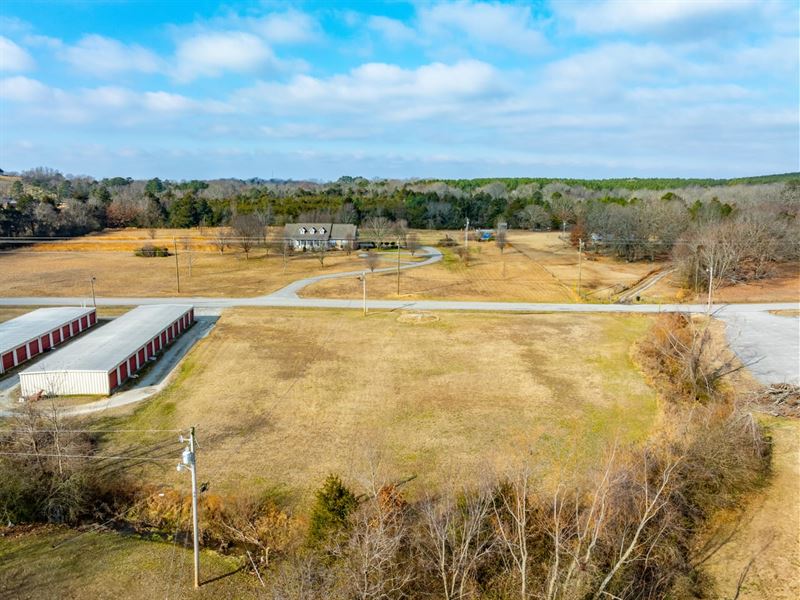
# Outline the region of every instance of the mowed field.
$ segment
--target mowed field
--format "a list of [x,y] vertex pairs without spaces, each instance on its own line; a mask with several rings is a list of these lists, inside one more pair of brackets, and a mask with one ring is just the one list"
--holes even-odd
[[[128,229],[106,232],[62,242],[40,244],[10,252],[0,252],[0,296],[80,296],[91,298],[90,277],[95,276],[95,293],[99,296],[219,296],[242,297],[261,295],[274,291],[298,279],[319,274],[362,269],[365,262],[356,255],[338,251],[327,253],[323,267],[312,254],[299,253],[292,256],[284,269],[283,257],[272,252],[266,257],[263,248],[253,249],[248,260],[238,247],[229,248],[222,254],[197,230],[158,230],[156,239],[150,240],[147,230]],[[143,258],[134,256],[134,250],[147,243],[166,246],[173,252],[173,235],[179,239],[180,295],[177,290],[176,257]],[[191,238],[191,268],[189,253],[181,246],[180,237]],[[213,236],[213,229],[204,231],[206,236]]]
[[[596,462],[608,442],[643,439],[657,420],[656,398],[630,359],[631,346],[650,325],[648,317],[599,315],[438,314],[422,324],[395,312],[375,313],[366,318],[353,311],[237,309],[225,311],[214,330],[191,351],[173,385],[129,416],[108,419],[108,429],[170,429],[198,426],[200,477],[221,494],[249,485],[281,490],[293,504],[305,504],[328,473],[335,472],[360,488],[375,467],[389,480],[415,478],[405,487],[411,494],[434,489],[448,481],[473,481],[488,470],[503,470],[528,459],[550,472],[555,465],[569,469]],[[130,433],[107,439],[105,450],[116,451],[172,438],[167,434]],[[166,468],[145,473],[155,483],[185,485],[185,479]]]
[[120,598],[142,600],[157,598],[181,599],[195,598],[221,600],[259,597],[259,586],[256,578],[241,571],[238,559],[222,556],[210,551],[203,551],[201,555],[201,582],[212,582],[196,591],[192,586],[192,552],[183,545],[140,540],[133,536],[101,531],[81,534],[74,530],[52,526],[40,526],[26,532],[0,529],[0,598],[54,598],[69,600]]

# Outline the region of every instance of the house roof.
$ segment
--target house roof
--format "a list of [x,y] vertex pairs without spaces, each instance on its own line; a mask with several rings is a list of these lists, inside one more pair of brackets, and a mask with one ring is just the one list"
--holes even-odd
[[321,241],[345,239],[355,238],[356,226],[348,224],[316,223],[286,223],[284,230],[284,237],[288,239],[303,241]]

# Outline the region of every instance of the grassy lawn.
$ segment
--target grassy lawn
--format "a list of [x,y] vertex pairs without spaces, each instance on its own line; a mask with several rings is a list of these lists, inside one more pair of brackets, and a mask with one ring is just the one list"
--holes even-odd
[[23,532],[0,528],[0,596],[7,598],[111,599],[192,598],[236,599],[258,597],[255,578],[237,570],[240,566],[237,560],[204,551],[201,556],[201,581],[206,582],[197,592],[192,587],[192,550],[174,544],[147,541],[110,532],[88,533],[80,536],[73,530],[49,526]]
[[[473,480],[483,470],[509,468],[533,452],[539,465],[579,466],[594,462],[606,442],[642,439],[657,419],[656,398],[629,358],[630,347],[651,322],[646,316],[577,315],[436,314],[436,320],[415,325],[396,313],[375,313],[364,319],[357,311],[238,309],[225,312],[213,332],[194,347],[173,385],[130,415],[108,421],[110,427],[132,429],[198,427],[200,476],[218,492],[234,491],[248,484],[282,490],[290,503],[303,505],[328,472],[338,472],[357,486],[376,464],[389,479],[416,477],[407,488],[412,495],[458,476]],[[108,450],[170,439],[170,434],[129,434],[107,440]],[[185,479],[167,468],[146,472],[153,482],[185,485]]]

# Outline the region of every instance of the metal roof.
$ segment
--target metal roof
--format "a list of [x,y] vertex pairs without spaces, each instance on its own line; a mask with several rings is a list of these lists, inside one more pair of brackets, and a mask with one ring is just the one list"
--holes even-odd
[[194,306],[190,305],[171,305],[158,305],[140,306],[89,333],[65,347],[54,352],[21,373],[65,371],[100,371],[109,372],[139,349]]
[[70,307],[55,307],[51,308],[41,308],[4,322],[0,324],[0,354],[3,354],[83,316],[91,313],[94,308]]

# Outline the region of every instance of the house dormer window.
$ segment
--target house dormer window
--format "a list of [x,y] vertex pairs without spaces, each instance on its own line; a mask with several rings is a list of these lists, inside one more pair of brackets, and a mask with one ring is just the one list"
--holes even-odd
[[306,234],[307,232],[307,228],[305,227],[301,227],[299,230],[300,233],[302,234]]
[[317,231],[315,227],[311,227],[311,233],[316,235]]
[[326,233],[326,229],[324,227],[319,229],[319,233],[324,235]]

